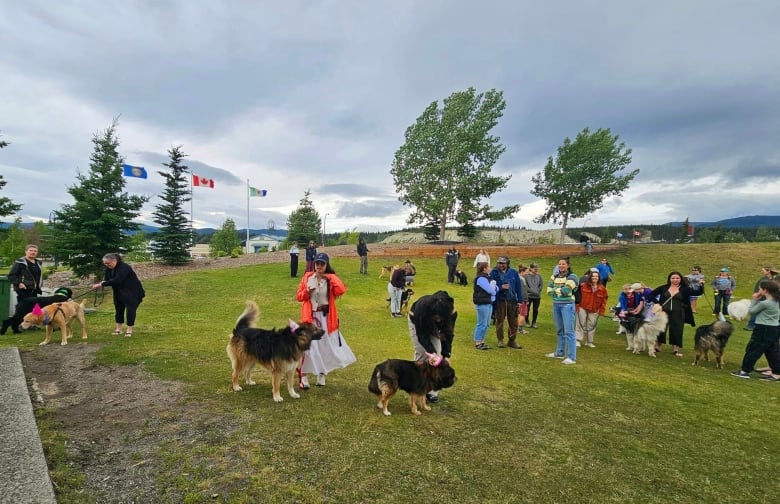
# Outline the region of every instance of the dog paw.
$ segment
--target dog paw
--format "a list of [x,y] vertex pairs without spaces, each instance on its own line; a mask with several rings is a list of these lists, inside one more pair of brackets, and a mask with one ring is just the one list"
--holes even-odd
[[290,398],[299,399],[300,397],[300,395],[296,392],[293,390],[289,391]]
[[391,416],[391,412],[390,412],[386,410],[384,410],[383,413],[384,416]]
[[241,386],[240,386],[237,385],[232,387],[233,391],[238,392],[243,390]]
[[274,402],[280,403],[278,402],[283,402],[283,397],[279,396],[273,398]]
[[427,411],[431,411],[431,407],[426,404],[426,405],[423,406],[423,409]]
[[256,382],[252,380],[250,380],[245,383],[248,385],[256,385]]
[[68,344],[66,339],[65,341],[63,341],[61,342],[61,346],[64,346]]

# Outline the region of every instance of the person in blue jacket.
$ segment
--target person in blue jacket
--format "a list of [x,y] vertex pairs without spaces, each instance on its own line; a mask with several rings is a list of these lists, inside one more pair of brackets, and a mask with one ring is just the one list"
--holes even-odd
[[490,279],[495,280],[499,288],[496,297],[494,309],[497,339],[499,348],[504,348],[504,323],[508,321],[508,342],[506,346],[517,349],[523,348],[516,341],[518,330],[518,313],[523,297],[521,280],[517,271],[509,267],[510,259],[506,256],[499,256],[496,266],[490,273]]

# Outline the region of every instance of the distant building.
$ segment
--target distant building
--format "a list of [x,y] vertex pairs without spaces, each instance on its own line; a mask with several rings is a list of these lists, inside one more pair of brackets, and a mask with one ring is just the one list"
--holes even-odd
[[245,247],[246,253],[257,253],[261,251],[277,251],[282,239],[280,237],[268,234],[256,234],[258,235],[250,236],[248,241],[244,243]]

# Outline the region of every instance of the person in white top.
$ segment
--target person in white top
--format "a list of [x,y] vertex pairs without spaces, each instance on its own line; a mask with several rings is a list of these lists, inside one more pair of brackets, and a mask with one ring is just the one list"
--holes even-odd
[[490,256],[489,255],[484,249],[480,249],[474,261],[473,267],[476,268],[479,263],[485,263],[492,264],[490,260]]

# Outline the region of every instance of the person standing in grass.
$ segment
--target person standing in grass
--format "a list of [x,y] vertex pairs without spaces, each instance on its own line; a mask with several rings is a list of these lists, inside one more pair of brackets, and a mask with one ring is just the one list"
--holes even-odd
[[113,291],[113,301],[115,309],[115,320],[116,326],[113,334],[118,335],[122,333],[122,325],[126,322],[125,337],[132,336],[138,307],[145,296],[145,292],[141,283],[132,267],[128,265],[119,253],[108,253],[103,256],[103,263],[105,267],[104,281],[92,285],[92,289],[96,290],[102,287],[111,287]]
[[[684,324],[689,324],[695,327],[695,323],[690,304],[692,292],[679,271],[672,271],[668,276],[666,284],[658,287],[645,296],[645,299],[657,299],[663,310],[668,316],[668,324],[667,329],[669,342],[673,347],[673,356],[682,357],[683,336]],[[666,340],[665,334],[656,341],[656,352],[660,351],[660,347]]]
[[741,378],[750,378],[750,373],[754,368],[755,364],[762,354],[766,356],[771,372],[762,376],[762,379],[772,381],[780,381],[780,303],[780,285],[772,280],[764,280],[760,282],[758,291],[753,293],[749,313],[755,316],[755,325],[750,339],[746,347],[742,362],[741,369],[733,371],[732,375]]
[[290,260],[290,267],[291,277],[296,278],[298,269],[299,251],[297,241],[293,241],[289,250]]
[[728,306],[732,294],[736,286],[736,282],[730,275],[730,271],[728,267],[721,268],[718,276],[713,279],[712,285],[715,302],[713,315],[718,316],[721,312],[724,317],[728,317]]
[[691,308],[693,313],[697,313],[697,308],[698,300],[703,294],[704,286],[706,279],[702,272],[701,267],[697,265],[694,265],[690,274],[686,276],[687,283],[692,292],[692,295],[690,301]]
[[392,272],[391,277],[387,285],[388,294],[390,299],[390,308],[392,317],[402,317],[401,312],[401,305],[403,293],[405,286],[405,281],[406,277],[405,272],[399,265],[394,265],[392,268]]
[[368,261],[367,256],[369,251],[366,244],[364,239],[361,237],[359,240],[357,247],[357,253],[360,259],[360,274],[364,275],[368,275]]
[[490,279],[489,271],[490,269],[490,264],[486,262],[481,262],[477,264],[477,273],[473,283],[473,302],[476,308],[477,318],[473,337],[476,350],[488,350],[489,346],[485,342],[486,334],[490,324],[493,306],[498,291],[498,287],[495,280]]
[[317,253],[317,249],[315,244],[313,240],[310,240],[305,250],[305,254],[306,266],[305,272],[313,272],[315,264],[314,264]]
[[529,271],[525,276],[526,284],[528,287],[528,294],[529,312],[531,316],[531,328],[537,329],[537,321],[541,297],[541,293],[543,285],[543,280],[539,272],[539,267],[537,263],[533,262],[529,265]]
[[551,297],[553,304],[553,319],[557,333],[557,345],[555,351],[546,355],[547,357],[563,359],[562,364],[567,365],[576,364],[575,314],[575,301],[574,292],[578,287],[578,277],[570,271],[570,263],[568,258],[560,258],[555,269],[556,273],[549,280],[547,286],[547,294]]
[[[762,271],[762,275],[757,281],[754,287],[753,293],[758,292],[759,287],[760,283],[764,280],[778,280],[778,273],[776,269],[770,266],[763,266],[761,270]],[[752,331],[755,325],[755,317],[751,316],[748,323],[744,329],[747,330]]]
[[598,264],[594,266],[598,270],[600,277],[600,282],[606,287],[608,283],[612,278],[615,272],[612,266],[611,266],[606,258],[602,258]]
[[577,341],[585,340],[585,346],[595,349],[594,339],[595,331],[600,316],[605,316],[608,297],[608,293],[606,288],[600,280],[600,276],[598,271],[590,271],[586,276],[586,281],[580,284],[581,298],[577,311],[576,336]]

